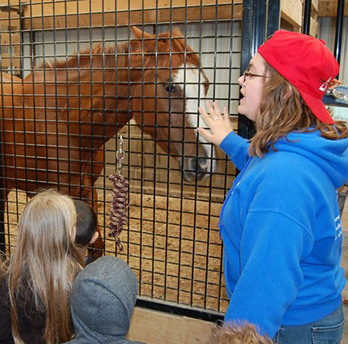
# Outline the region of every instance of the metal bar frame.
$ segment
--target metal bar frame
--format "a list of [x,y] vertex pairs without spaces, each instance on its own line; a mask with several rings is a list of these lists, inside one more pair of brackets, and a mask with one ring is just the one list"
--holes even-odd
[[337,9],[336,30],[335,42],[334,51],[334,55],[338,62],[339,64],[340,62],[341,51],[342,41],[342,35],[343,25],[344,15],[345,1],[343,0],[338,0]]
[[[266,21],[267,1],[265,0],[260,1],[254,0],[246,0],[243,2],[242,37],[241,66],[241,75],[248,66],[249,62],[259,46],[264,42],[266,30]],[[238,121],[238,134],[245,138],[251,138],[255,133],[255,128],[253,122],[244,116],[239,116]]]
[[305,0],[304,15],[303,20],[302,33],[306,34],[308,35],[310,31],[311,10],[311,8],[312,0]]

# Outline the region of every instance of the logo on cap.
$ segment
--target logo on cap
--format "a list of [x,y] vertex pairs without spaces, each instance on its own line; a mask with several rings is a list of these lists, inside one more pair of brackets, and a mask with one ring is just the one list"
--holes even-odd
[[319,88],[319,90],[325,92],[332,78],[331,76],[329,79],[322,84]]

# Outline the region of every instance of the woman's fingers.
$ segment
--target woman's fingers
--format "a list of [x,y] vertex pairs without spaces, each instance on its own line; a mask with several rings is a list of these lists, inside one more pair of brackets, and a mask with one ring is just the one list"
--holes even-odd
[[213,104],[207,102],[206,105],[208,113],[202,108],[198,108],[199,111],[203,119],[207,125],[210,129],[210,131],[203,128],[198,128],[197,131],[203,138],[209,142],[219,145],[226,136],[233,130],[232,123],[230,122],[229,115],[227,108],[224,108],[224,115],[222,115],[218,105],[215,101]]
[[229,112],[227,108],[228,107],[224,107],[224,118],[226,122],[226,119],[229,123],[230,121],[229,116]]
[[211,132],[203,128],[197,128],[197,132],[208,142],[213,142],[213,135],[210,133]]
[[212,120],[216,120],[220,118],[221,118],[221,112],[217,103],[215,102],[214,101],[212,105],[210,102],[207,102],[206,104],[208,112],[210,113],[210,116]]

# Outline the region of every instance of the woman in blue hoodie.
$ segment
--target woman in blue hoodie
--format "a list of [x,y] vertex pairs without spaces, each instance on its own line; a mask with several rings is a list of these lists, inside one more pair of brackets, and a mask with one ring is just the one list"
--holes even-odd
[[279,344],[340,343],[342,337],[344,319],[342,305],[341,292],[345,284],[344,272],[340,265],[342,245],[342,230],[336,190],[348,180],[348,131],[345,123],[333,120],[321,100],[330,82],[338,73],[338,63],[322,41],[303,34],[279,30],[259,48],[243,75],[239,79],[242,97],[237,111],[256,123],[256,135],[250,140],[244,139],[233,132],[227,109],[221,113],[217,104],[207,104],[208,115],[202,108],[198,109],[211,131],[199,128],[198,132],[208,141],[220,146],[228,155],[240,172],[227,196],[220,214],[220,232],[224,245],[224,270],[227,294],[230,300],[224,321],[235,321],[246,320],[256,325]]

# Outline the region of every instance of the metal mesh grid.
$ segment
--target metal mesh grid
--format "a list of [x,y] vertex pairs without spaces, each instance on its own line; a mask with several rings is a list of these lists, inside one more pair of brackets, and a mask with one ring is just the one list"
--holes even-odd
[[[39,84],[58,88],[62,71],[55,71],[51,80],[46,73],[42,80],[31,79],[33,117],[24,123],[21,129],[22,133],[34,133],[33,142],[20,141],[24,151],[14,151],[13,156],[28,156],[45,147],[54,166],[53,170],[41,166],[39,160],[34,157],[32,165],[19,166],[15,159],[13,174],[9,173],[6,161],[2,164],[2,189],[9,192],[4,215],[4,231],[6,252],[10,254],[15,241],[16,224],[27,200],[27,194],[22,190],[33,188],[29,185],[57,187],[93,204],[98,213],[99,223],[105,243],[105,255],[117,254],[129,264],[138,277],[140,298],[162,301],[217,312],[225,311],[227,304],[222,273],[222,247],[218,231],[218,217],[225,194],[235,175],[234,167],[220,150],[213,159],[218,163],[217,171],[204,181],[185,182],[181,176],[182,170],[177,161],[159,146],[161,139],[155,133],[154,138],[149,135],[132,118],[116,135],[109,135],[105,124],[102,131],[106,143],[92,152],[102,155],[102,162],[92,157],[92,167],[89,171],[73,170],[73,165],[85,163],[82,152],[77,160],[72,152],[78,148],[73,141],[74,136],[80,142],[85,139],[81,133],[86,122],[83,118],[83,109],[88,107],[82,94],[78,98],[78,107],[66,106],[66,118],[53,120],[48,116],[48,112],[62,110],[48,104],[50,96],[58,104],[60,98],[65,98],[68,104],[73,98],[69,91],[76,87],[82,89],[83,79],[76,84],[67,84],[68,91],[62,95],[49,96],[46,90],[41,96],[34,91]],[[23,78],[29,77],[35,67],[44,71],[54,65],[57,60],[68,62],[76,52],[92,50],[99,43],[104,64],[100,70],[100,81],[92,81],[91,90],[99,83],[104,85],[102,95],[98,95],[104,105],[108,100],[105,94],[111,85],[107,80],[108,68],[105,64],[107,57],[104,52],[106,47],[129,42],[132,38],[128,22],[149,33],[158,35],[162,32],[171,32],[177,26],[185,37],[185,46],[190,45],[197,54],[210,83],[209,93],[202,99],[212,101],[217,100],[221,106],[228,106],[234,123],[239,95],[239,88],[236,81],[240,71],[241,30],[240,15],[241,3],[220,4],[213,2],[209,5],[198,4],[193,7],[188,0],[182,6],[165,8],[158,4],[147,10],[143,1],[140,10],[132,10],[132,1],[124,8],[116,2],[101,2],[101,10],[88,13],[78,11],[87,2],[92,9],[92,1],[78,2],[72,1],[32,2],[25,8],[19,5],[21,27],[13,28],[9,26],[10,34],[20,34],[20,69],[11,66],[1,70],[16,72]],[[112,192],[108,175],[116,170],[115,152],[119,146],[117,136],[123,135],[126,154],[123,172],[130,182],[128,225],[120,235],[125,251],[117,252],[114,240],[108,237],[108,216]],[[13,103],[16,84],[12,81],[1,86],[2,116],[1,125],[5,126],[4,114],[20,110],[20,120],[27,110],[23,96],[15,108],[7,102],[10,98]],[[89,177],[95,184],[82,186],[73,179],[76,174]],[[31,124],[41,122],[45,144],[40,145],[38,127]],[[20,132],[15,131],[13,122],[7,130],[15,142]],[[60,168],[63,164],[68,170],[69,178],[63,181],[60,175]],[[67,145],[66,156],[53,151],[60,145]],[[92,124],[91,146],[99,138]],[[182,153],[192,142],[183,137]],[[74,111],[78,111],[77,123],[68,118]],[[1,134],[3,152],[9,145]],[[190,87],[189,81],[184,78],[183,89]],[[147,97],[142,91],[137,97],[143,100]],[[141,107],[140,113],[145,116],[148,110]],[[69,14],[70,4],[77,14]],[[48,4],[52,11],[43,16],[45,12]],[[62,74],[68,75],[72,71],[65,68]],[[91,75],[96,70],[90,64],[89,71]],[[160,70],[159,66],[153,65],[156,75]],[[43,120],[38,119],[40,110],[44,113]],[[48,130],[50,123],[54,124],[52,133]],[[12,180],[13,190],[8,187],[8,181]],[[154,100],[160,102],[160,97],[155,93]],[[93,191],[89,197],[85,196],[88,189]],[[103,117],[107,113],[104,108],[100,112]],[[168,136],[167,141],[168,145],[174,140]],[[150,12],[154,23],[149,24]],[[24,87],[26,82],[19,80],[19,84]],[[159,105],[155,115],[160,116]],[[147,83],[143,75],[141,84]],[[15,58],[10,54],[9,62]],[[18,176],[20,169],[25,173]],[[75,133],[74,124],[79,128]]]

